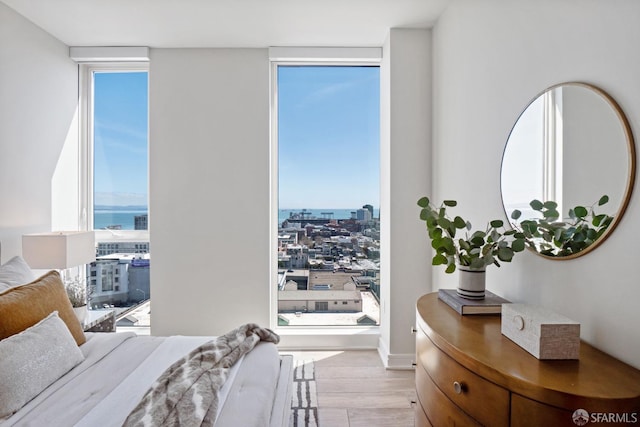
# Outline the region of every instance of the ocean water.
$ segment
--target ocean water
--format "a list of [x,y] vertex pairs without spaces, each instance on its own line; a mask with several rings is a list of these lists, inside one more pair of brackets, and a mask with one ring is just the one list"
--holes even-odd
[[134,230],[135,221],[134,217],[147,213],[147,209],[130,209],[124,208],[113,207],[109,208],[94,209],[94,229],[104,229],[109,226],[120,225],[123,230]]

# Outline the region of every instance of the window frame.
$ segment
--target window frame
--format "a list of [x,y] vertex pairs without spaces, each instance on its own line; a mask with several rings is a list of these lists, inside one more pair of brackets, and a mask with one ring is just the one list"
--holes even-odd
[[[93,106],[94,94],[94,81],[93,77],[95,72],[145,72],[149,74],[149,62],[126,62],[87,62],[79,64],[79,94],[80,116],[79,124],[80,142],[80,209],[79,216],[81,229],[94,230],[96,244],[100,242],[150,241],[150,232],[149,227],[145,230],[95,230],[93,218],[94,212],[94,110]],[[149,161],[149,132],[147,138],[147,161]],[[147,179],[147,188],[149,184]]]
[[[382,67],[382,48],[281,48],[269,48],[270,64],[270,181],[270,276],[269,280],[270,292],[270,327],[285,337],[289,334],[296,336],[296,345],[301,348],[320,345],[313,337],[320,334],[327,345],[339,348],[346,346],[342,335],[359,335],[363,341],[373,343],[372,347],[376,348],[381,325],[296,325],[278,326],[278,219],[279,177],[278,160],[279,156],[278,137],[278,67],[283,66],[365,66]],[[337,335],[326,335],[327,330]],[[311,338],[308,342],[304,337]]]

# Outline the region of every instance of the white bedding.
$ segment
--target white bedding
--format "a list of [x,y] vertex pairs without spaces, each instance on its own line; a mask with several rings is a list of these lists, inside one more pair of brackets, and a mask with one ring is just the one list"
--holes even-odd
[[[54,383],[15,414],[0,424],[5,426],[120,426],[156,379],[174,362],[185,354],[213,337],[166,337],[138,336],[132,333],[89,333],[87,342],[80,347],[85,357],[84,361]],[[255,408],[259,415],[248,415],[257,421],[266,417],[268,422],[276,395],[276,387],[279,375],[278,351],[272,343],[259,343],[249,354],[238,361],[230,370],[228,379],[220,391],[217,419],[230,420],[237,419],[233,411],[249,414],[241,401],[227,402],[230,393],[235,400],[248,399],[255,406],[269,406]],[[262,380],[255,379],[255,369],[260,369]],[[246,371],[236,383],[235,378],[242,369]],[[254,362],[245,363],[249,355]],[[264,369],[273,370],[264,376]],[[257,362],[258,368],[248,366]]]
[[[75,425],[79,427],[93,427],[97,426],[106,427],[118,427],[122,425],[126,418],[158,377],[177,360],[199,346],[212,339],[212,337],[194,336],[172,336],[167,338],[128,376],[82,418]],[[243,359],[242,358],[230,368],[228,380],[220,391],[220,397],[217,418],[223,406],[231,384]],[[113,408],[118,408],[119,415],[124,414],[124,417],[118,416],[113,416]]]

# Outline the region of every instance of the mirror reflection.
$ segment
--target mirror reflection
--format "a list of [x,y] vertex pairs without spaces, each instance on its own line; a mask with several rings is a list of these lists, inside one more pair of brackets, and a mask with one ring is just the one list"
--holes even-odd
[[565,83],[548,89],[533,100],[520,116],[509,135],[503,157],[501,175],[501,189],[504,209],[513,226],[523,231],[531,248],[541,255],[557,259],[565,259],[580,256],[595,248],[612,232],[623,213],[629,199],[635,176],[635,156],[633,139],[626,119],[617,104],[604,92],[593,86],[580,83]]

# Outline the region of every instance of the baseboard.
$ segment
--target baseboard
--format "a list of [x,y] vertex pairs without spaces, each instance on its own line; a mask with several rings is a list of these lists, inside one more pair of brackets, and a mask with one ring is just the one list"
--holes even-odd
[[383,340],[381,338],[378,343],[378,352],[383,364],[386,369],[393,370],[413,370],[415,366],[415,354],[390,354],[388,349]]

